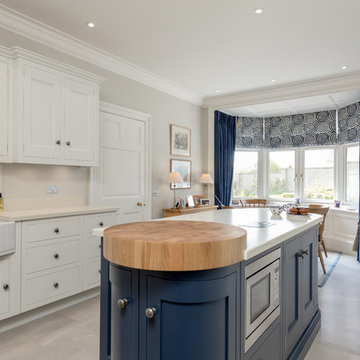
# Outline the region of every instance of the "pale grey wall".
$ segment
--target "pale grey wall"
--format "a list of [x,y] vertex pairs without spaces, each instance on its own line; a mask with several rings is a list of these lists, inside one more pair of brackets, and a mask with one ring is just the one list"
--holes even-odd
[[[162,208],[171,206],[173,194],[166,182],[170,164],[170,147],[169,124],[176,124],[191,128],[192,132],[192,183],[192,189],[181,193],[201,194],[203,189],[198,182],[201,172],[207,168],[207,111],[202,108],[156,90],[126,78],[107,71],[38,43],[29,40],[10,32],[0,29],[0,45],[7,47],[18,46],[100,75],[107,78],[106,82],[101,86],[100,96],[101,100],[109,102],[143,112],[151,114],[152,118],[153,169],[153,189],[160,192],[160,198],[153,198],[152,212],[154,217],[160,217]],[[10,173],[12,177],[21,174],[24,168],[19,165],[8,165],[3,169],[4,183],[3,192],[9,203],[15,204],[11,200],[17,198],[16,189],[9,181],[5,181]],[[16,183],[28,190],[29,196],[43,200],[44,194],[42,187],[32,186],[23,178],[23,184]],[[69,181],[78,184],[79,180],[87,183],[89,178],[88,171],[81,169],[73,171]],[[47,173],[53,173],[53,178],[49,175],[48,181],[56,182],[57,173],[62,170],[55,166],[46,168]],[[62,196],[67,197],[72,196],[65,189],[65,193],[60,193],[58,199]],[[38,166],[39,182],[41,182],[42,172]],[[81,193],[82,198],[80,202],[86,201],[84,193]],[[48,198],[43,202],[49,206]],[[56,201],[54,197],[54,206]]]

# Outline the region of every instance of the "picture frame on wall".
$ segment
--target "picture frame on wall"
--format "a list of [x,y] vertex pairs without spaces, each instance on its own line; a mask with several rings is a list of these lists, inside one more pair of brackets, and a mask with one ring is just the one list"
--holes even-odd
[[187,156],[187,157],[191,156],[191,129],[171,124],[170,127],[170,137],[171,155],[180,156]]
[[183,160],[171,159],[170,162],[170,171],[173,172],[179,172],[183,180],[183,183],[176,183],[175,186],[171,182],[170,187],[172,189],[190,189],[191,187],[191,160]]

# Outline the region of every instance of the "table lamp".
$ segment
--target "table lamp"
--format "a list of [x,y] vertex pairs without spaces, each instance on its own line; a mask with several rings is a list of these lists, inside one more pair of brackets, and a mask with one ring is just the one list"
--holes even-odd
[[204,172],[201,176],[199,181],[206,186],[209,184],[213,184],[214,182],[210,174],[205,173]]
[[168,177],[168,182],[170,185],[171,189],[175,190],[174,191],[174,209],[176,206],[176,193],[175,195],[176,189],[176,184],[179,183],[183,183],[183,180],[179,172],[170,172],[169,176]]

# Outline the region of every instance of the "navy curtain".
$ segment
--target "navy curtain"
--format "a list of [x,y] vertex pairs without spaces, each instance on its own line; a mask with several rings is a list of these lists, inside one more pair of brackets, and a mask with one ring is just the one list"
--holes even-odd
[[[360,177],[359,180],[359,213],[359,217],[357,233],[358,237],[357,255],[357,259],[360,263]],[[360,173],[360,142],[359,144],[359,175]]]
[[[224,205],[229,206],[231,198],[233,174],[235,145],[236,137],[236,128],[235,117],[215,110],[214,133],[214,161],[215,171],[214,175],[215,179],[215,194]],[[216,204],[220,205],[216,199]]]

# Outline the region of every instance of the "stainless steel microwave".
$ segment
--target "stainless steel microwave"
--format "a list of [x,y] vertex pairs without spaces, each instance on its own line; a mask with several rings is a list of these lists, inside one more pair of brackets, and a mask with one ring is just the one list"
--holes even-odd
[[280,267],[281,249],[278,249],[253,262],[245,267],[246,288],[246,308],[245,313],[246,321],[245,332],[246,336],[245,341],[245,353],[250,348],[280,314]]

